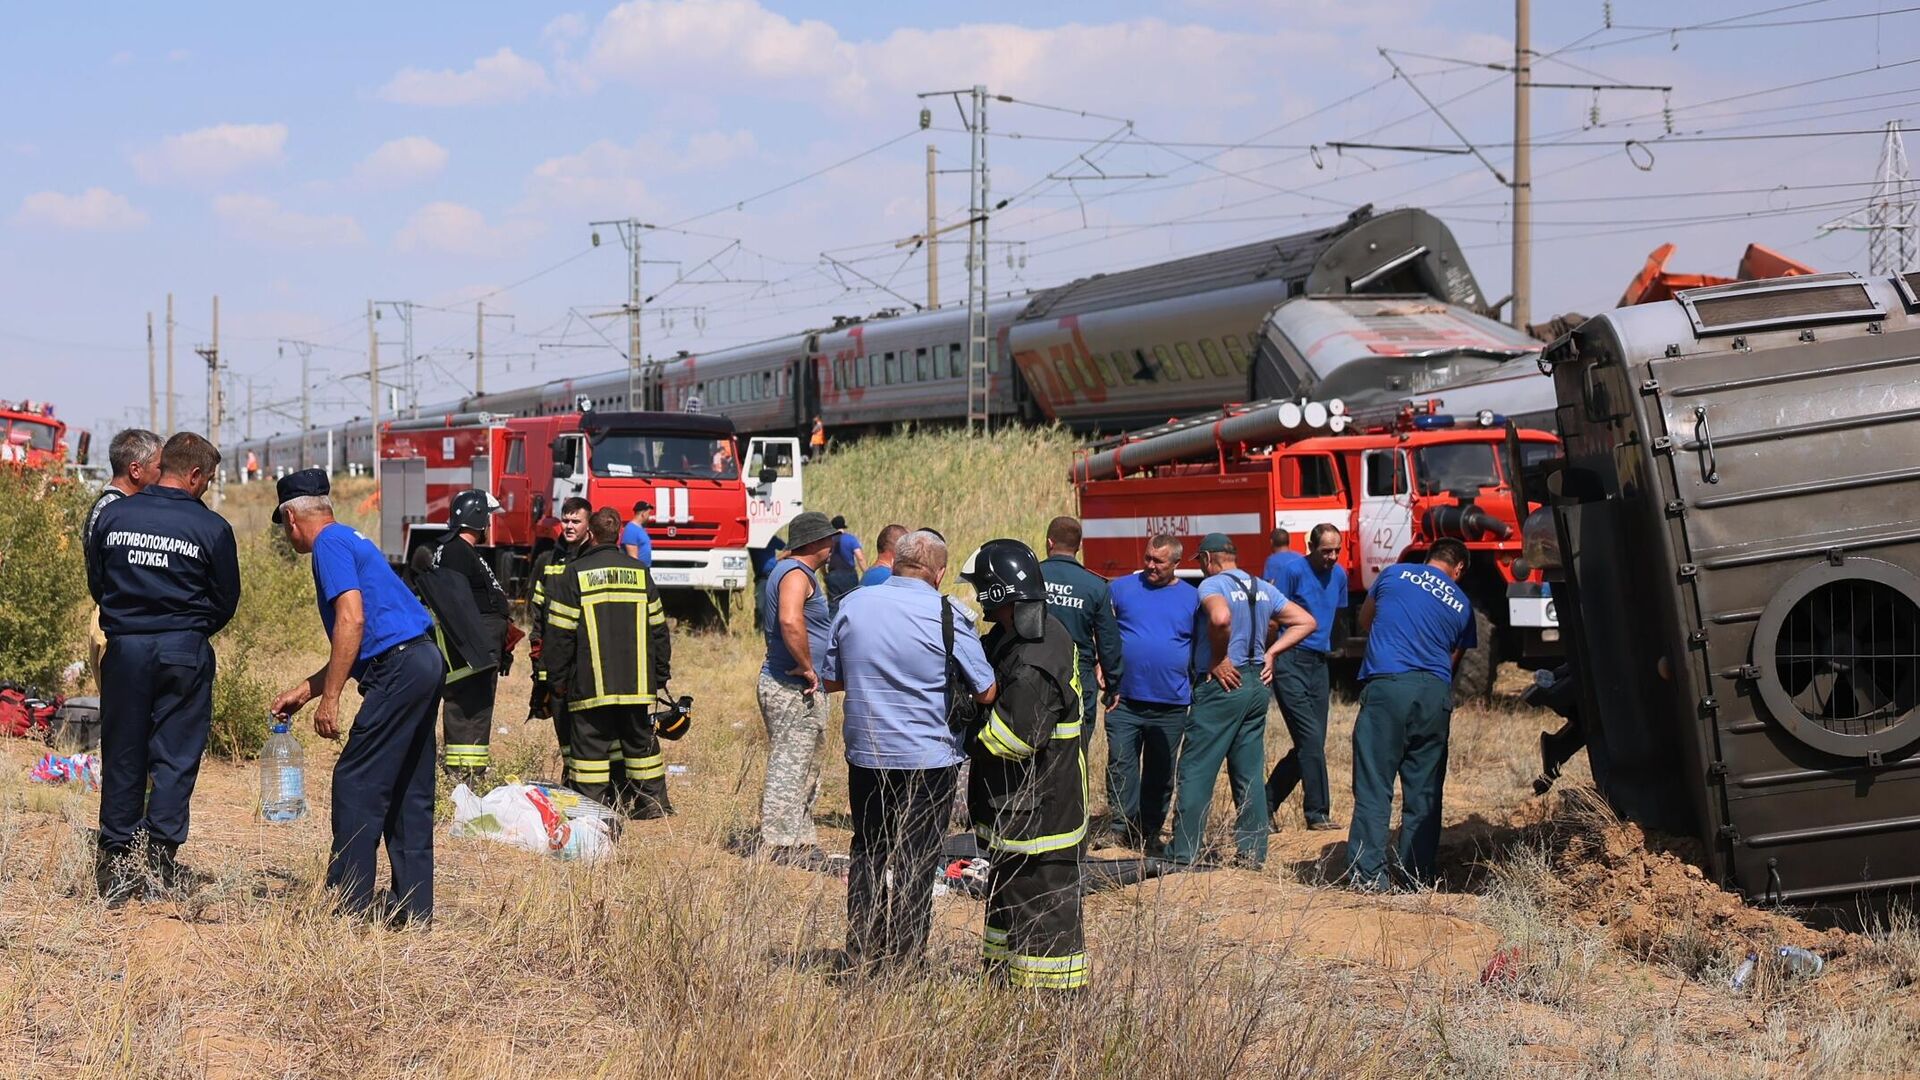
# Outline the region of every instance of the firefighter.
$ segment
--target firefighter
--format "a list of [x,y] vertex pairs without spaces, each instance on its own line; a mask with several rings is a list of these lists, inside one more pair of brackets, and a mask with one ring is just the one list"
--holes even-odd
[[[138,493],[110,503],[100,511],[86,555],[88,579],[107,641],[101,668],[102,775],[96,874],[98,893],[111,904],[125,903],[151,877],[162,890],[174,890],[186,881],[175,854],[188,835],[189,805],[212,721],[215,658],[208,639],[231,621],[242,591],[235,539],[230,524],[199,501],[216,476],[221,453],[204,437],[183,431],[163,444],[158,480]],[[145,836],[145,866],[134,861],[139,837]]]
[[529,720],[551,718],[563,765],[563,779],[570,779],[570,733],[565,702],[553,698],[547,669],[543,657],[543,636],[546,623],[548,583],[564,571],[566,566],[586,545],[588,520],[592,506],[586,499],[575,496],[561,502],[559,517],[560,536],[555,544],[535,558],[530,574],[531,590],[529,606],[529,655],[533,670],[533,683],[529,705]]
[[1035,553],[1018,540],[1000,539],[987,542],[968,561],[961,576],[972,584],[985,618],[996,624],[983,643],[1000,693],[990,706],[980,711],[969,740],[969,808],[991,863],[982,952],[989,975],[1019,987],[1068,990],[1086,987],[1089,974],[1082,919],[1080,861],[1088,830],[1088,817],[1082,695],[1075,645],[1063,624],[1048,613],[1047,591]]
[[509,607],[503,587],[474,545],[483,542],[493,513],[499,506],[487,492],[475,489],[457,493],[450,502],[448,531],[435,549],[434,565],[464,575],[491,640],[499,646],[491,658],[469,658],[470,671],[458,679],[451,673],[445,686],[443,724],[445,750],[442,768],[455,780],[469,782],[485,775],[490,763],[491,719],[500,667],[507,662],[505,654]]
[[[589,518],[589,545],[546,582],[546,623],[542,653],[556,700],[564,702],[571,719],[572,786],[588,797],[620,806],[635,819],[657,818],[672,812],[667,792],[665,763],[648,713],[669,679],[671,639],[661,603],[651,586],[648,570],[616,546],[622,523],[616,510],[601,508]],[[618,790],[613,789],[611,750],[617,744],[623,752],[626,771]]]

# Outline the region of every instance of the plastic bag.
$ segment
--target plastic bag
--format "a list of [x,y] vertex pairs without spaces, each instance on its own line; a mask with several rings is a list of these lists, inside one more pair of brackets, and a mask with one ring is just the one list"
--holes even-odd
[[70,757],[48,752],[30,769],[30,782],[55,785],[78,783],[87,791],[98,791],[100,763],[97,755],[81,753]]
[[454,836],[477,836],[502,842],[531,852],[553,855],[562,859],[594,860],[611,851],[611,834],[604,821],[587,818],[570,819],[538,785],[508,784],[495,788],[483,797],[475,795],[464,783],[453,791],[454,814],[452,831]]

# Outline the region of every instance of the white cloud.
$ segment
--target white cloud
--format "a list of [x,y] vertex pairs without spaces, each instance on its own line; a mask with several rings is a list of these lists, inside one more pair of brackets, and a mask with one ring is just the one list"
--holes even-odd
[[548,22],[541,32],[541,40],[552,47],[560,48],[585,36],[589,29],[588,20],[580,13],[567,13],[556,17]]
[[148,216],[136,208],[123,196],[100,187],[92,187],[74,196],[52,190],[27,195],[12,220],[17,224],[50,226],[58,228],[93,231],[122,231],[140,228],[148,222]]
[[456,106],[496,104],[518,102],[552,89],[544,67],[503,47],[491,56],[479,58],[470,69],[463,71],[406,68],[397,73],[379,92],[382,98],[395,103],[428,106]]
[[254,194],[225,194],[215,198],[212,205],[215,214],[230,235],[267,247],[306,248],[348,246],[364,241],[364,234],[355,219],[348,215],[312,215],[283,208],[274,199]]
[[528,181],[529,204],[538,208],[624,215],[652,213],[659,205],[648,187],[646,177],[710,170],[748,158],[758,152],[755,136],[748,130],[698,132],[677,145],[671,134],[648,134],[626,145],[605,139],[596,141],[579,152],[549,159],[536,166]]
[[421,181],[436,175],[444,168],[449,156],[445,148],[423,136],[407,136],[386,142],[361,161],[353,170],[353,179],[360,185],[370,187],[394,187]]
[[163,138],[158,145],[134,152],[133,163],[138,176],[148,182],[202,182],[220,178],[242,170],[281,163],[288,132],[284,123],[254,124],[229,124],[217,125]]
[[527,220],[508,220],[497,225],[488,223],[480,211],[454,202],[438,201],[424,206],[410,217],[395,237],[395,247],[402,252],[422,252],[475,257],[496,257],[514,254],[528,241],[544,231],[539,223]]

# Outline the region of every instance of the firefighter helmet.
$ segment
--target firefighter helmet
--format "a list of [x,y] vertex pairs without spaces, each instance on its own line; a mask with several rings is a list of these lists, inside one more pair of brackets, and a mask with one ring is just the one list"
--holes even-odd
[[1044,634],[1046,589],[1038,558],[1029,546],[1018,540],[1002,538],[988,541],[969,557],[960,574],[974,587],[976,600],[987,614],[1011,603],[1014,608],[1013,630],[1022,639],[1036,640]]
[[487,492],[476,488],[457,493],[451,500],[448,526],[453,531],[468,530],[484,532],[488,529],[491,514],[500,510],[499,503]]

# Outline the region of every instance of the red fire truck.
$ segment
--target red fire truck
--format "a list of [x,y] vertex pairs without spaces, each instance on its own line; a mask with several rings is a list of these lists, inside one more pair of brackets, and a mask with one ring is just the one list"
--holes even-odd
[[558,538],[557,507],[569,497],[584,497],[596,508],[613,507],[626,519],[637,500],[652,503],[653,580],[665,588],[745,590],[753,580],[748,548],[764,546],[803,507],[800,442],[795,438],[752,438],[742,450],[731,421],[721,416],[669,413],[609,413],[587,411],[531,417],[475,413],[385,423],[381,432],[381,546],[391,560],[401,562],[445,531],[450,499],[461,490],[487,490],[499,504],[487,537],[495,571],[511,592],[521,592],[533,558]]
[[1464,584],[1475,602],[1481,648],[1463,662],[1455,686],[1461,697],[1485,694],[1500,660],[1543,659],[1559,651],[1543,585],[1514,572],[1527,507],[1518,504],[1509,481],[1509,460],[1529,464],[1557,454],[1556,437],[1544,431],[1515,429],[1491,412],[1462,418],[1439,414],[1433,407],[1388,409],[1368,417],[1346,417],[1338,403],[1261,402],[1138,433],[1083,451],[1072,469],[1085,531],[1084,562],[1094,572],[1113,578],[1138,570],[1149,534],[1168,533],[1181,537],[1190,553],[1206,532],[1226,532],[1255,572],[1267,558],[1271,528],[1286,527],[1301,551],[1313,526],[1331,522],[1347,539],[1341,556],[1353,594],[1334,632],[1335,656],[1358,658],[1365,644],[1352,621],[1377,573],[1442,537],[1461,539],[1476,556]]
[[[0,463],[57,470],[64,468],[67,459],[66,424],[56,419],[52,404],[31,400],[15,402],[0,401]],[[87,435],[83,432],[81,438],[81,463],[84,464]]]

